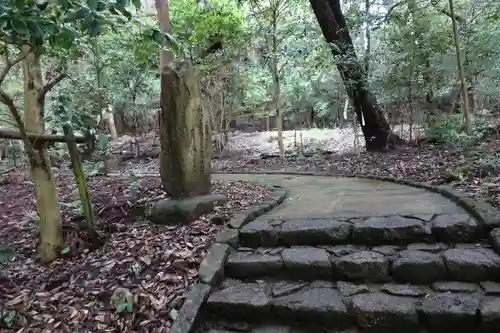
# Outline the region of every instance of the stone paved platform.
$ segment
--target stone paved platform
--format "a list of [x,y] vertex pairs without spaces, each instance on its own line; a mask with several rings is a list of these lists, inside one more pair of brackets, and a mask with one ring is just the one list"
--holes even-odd
[[397,184],[366,179],[350,178],[341,178],[310,176],[298,176],[255,174],[217,174],[212,177],[216,180],[242,180],[257,181],[267,184],[275,184],[287,187],[290,192],[288,200],[277,209],[270,213],[268,217],[287,217],[338,216],[348,217],[367,216],[379,216],[405,214],[409,215],[422,214],[456,214],[465,213],[462,209],[449,200],[438,194],[429,192],[425,190]]
[[268,184],[283,185],[290,190],[289,197],[282,206],[237,229],[229,229],[227,243],[233,246],[225,261],[224,280],[213,288],[203,307],[203,317],[197,332],[224,333],[307,333],[325,332],[340,333],[377,332],[496,333],[500,331],[500,259],[498,246],[491,246],[483,226],[454,203],[439,195],[420,189],[384,182],[363,179],[273,175],[215,175],[214,179],[259,181]]

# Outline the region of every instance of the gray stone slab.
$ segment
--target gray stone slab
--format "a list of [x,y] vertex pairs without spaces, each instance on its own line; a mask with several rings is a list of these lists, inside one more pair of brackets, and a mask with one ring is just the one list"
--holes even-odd
[[387,217],[371,217],[362,222],[354,223],[352,238],[356,243],[365,244],[371,244],[376,245],[388,243],[397,243],[418,242],[431,234],[430,228],[426,227],[421,220],[402,217],[400,216],[391,216]]
[[344,222],[340,222],[332,219],[291,219],[284,222],[281,227],[279,238],[282,243],[286,245],[318,245],[327,244],[331,245],[345,242],[350,237],[352,226],[352,224]]
[[353,297],[350,301],[348,306],[350,314],[356,318],[358,326],[365,329],[379,329],[404,327],[406,331],[418,326],[418,316],[414,298],[394,296],[381,293],[369,293],[367,294],[360,294]]
[[369,251],[360,251],[333,260],[333,271],[335,276],[341,279],[359,281],[383,282],[390,280],[389,271],[389,259],[380,253]]
[[293,248],[284,249],[281,254],[285,269],[289,275],[301,278],[326,278],[331,277],[332,273],[331,265],[328,254],[324,249],[309,247],[291,247]]
[[392,276],[396,281],[406,283],[423,284],[427,284],[445,279],[446,275],[446,268],[443,260],[439,255],[432,253],[422,251],[404,250],[399,253],[399,257],[393,261],[392,270]]
[[254,315],[262,314],[264,315],[269,313],[271,297],[266,294],[266,285],[257,283],[243,283],[212,293],[207,301],[208,308],[215,313],[229,316],[233,316],[236,318],[243,318]]
[[235,252],[229,256],[226,262],[225,271],[227,276],[235,278],[249,278],[263,276],[271,276],[283,273],[283,262],[280,255],[261,254],[248,252]]
[[272,310],[273,314],[283,318],[304,323],[324,324],[340,328],[347,325],[349,321],[347,310],[342,297],[337,290],[329,288],[310,288],[312,289],[302,290],[291,295],[275,299],[272,303]]
[[494,281],[500,281],[500,257],[493,251],[489,249],[477,248],[479,249],[451,249],[444,252],[443,257],[448,270],[448,275],[451,280],[469,282],[478,282],[491,280]]
[[424,325],[432,331],[443,332],[473,332],[477,329],[479,322],[476,314],[480,304],[480,299],[478,295],[472,294],[439,293],[439,294],[432,295],[423,299],[419,310],[421,314]]
[[288,200],[268,215],[276,217],[285,217],[338,216],[369,216],[406,215],[419,214],[423,215],[442,214],[461,214],[465,213],[462,209],[448,199],[438,194],[429,192],[425,190],[392,183],[365,179],[304,176],[270,175],[258,174],[260,175],[242,174],[236,175],[216,174],[213,179],[226,180],[244,180],[259,181],[263,183],[274,183],[284,186],[289,189]]

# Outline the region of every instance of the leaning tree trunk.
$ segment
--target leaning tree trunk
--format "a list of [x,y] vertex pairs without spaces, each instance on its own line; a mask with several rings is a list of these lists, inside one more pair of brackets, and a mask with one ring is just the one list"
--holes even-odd
[[211,190],[211,176],[212,133],[208,113],[202,106],[201,96],[197,74],[189,62],[184,62],[181,69],[175,69],[169,66],[163,68],[161,76],[161,88],[160,139],[162,151],[160,157],[160,171],[163,187],[172,198],[181,198],[209,194]]
[[[34,182],[38,213],[40,220],[40,235],[39,254],[43,262],[49,262],[55,260],[59,255],[63,242],[59,201],[58,202],[55,180],[53,175],[47,150],[47,143],[38,144],[35,142],[32,154],[37,154],[38,156],[29,156],[32,177]],[[26,131],[41,134],[45,132],[44,119],[44,99],[41,93],[43,85],[40,57],[36,54],[32,52],[23,60],[22,64],[24,80],[24,115]]]
[[348,31],[345,18],[341,10],[339,0],[309,0],[323,34],[328,43],[332,45],[331,50],[333,55],[338,61],[337,66],[345,85],[347,93],[354,106],[357,118],[360,123],[365,140],[366,149],[369,151],[377,151],[385,149],[388,143],[395,143],[396,136],[391,134],[390,127],[382,112],[374,95],[368,90],[367,83],[366,74],[362,65],[358,60],[355,52],[352,40]]

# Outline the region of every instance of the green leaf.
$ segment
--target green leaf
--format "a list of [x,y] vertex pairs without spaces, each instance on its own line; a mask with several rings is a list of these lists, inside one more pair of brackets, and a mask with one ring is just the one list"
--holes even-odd
[[23,8],[25,5],[25,0],[15,0],[14,2],[16,7],[19,9],[23,9]]
[[56,45],[57,44],[64,49],[68,49],[72,47],[74,42],[76,38],[76,32],[72,29],[68,27],[63,27],[60,32],[58,36],[56,36],[55,41]]
[[69,0],[57,0],[57,5],[58,5],[63,8],[64,8],[68,7],[69,3]]
[[132,2],[136,9],[140,9],[141,7],[141,0],[132,0]]
[[61,254],[64,255],[70,252],[70,248],[68,247],[66,247],[61,250]]
[[130,0],[117,0],[116,5],[117,9],[120,11],[121,11],[130,4]]
[[17,18],[15,18],[11,21],[12,27],[12,28],[17,34],[22,35],[27,33],[28,28],[27,23]]
[[68,12],[64,18],[64,20],[71,21],[80,20],[86,18],[91,13],[88,9],[84,7],[80,7],[79,9]]
[[92,10],[96,10],[98,5],[98,0],[86,0],[87,6]]
[[1,247],[0,248],[0,264],[5,263],[11,260],[15,253],[11,248]]
[[101,32],[101,26],[98,20],[93,20],[89,28],[89,33],[90,37],[97,37]]
[[98,11],[102,11],[106,9],[106,7],[107,7],[105,2],[101,1],[98,1],[97,4],[96,10]]

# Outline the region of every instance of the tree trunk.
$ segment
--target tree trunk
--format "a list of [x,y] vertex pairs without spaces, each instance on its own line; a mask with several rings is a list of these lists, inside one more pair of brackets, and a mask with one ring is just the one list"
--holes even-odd
[[360,123],[365,140],[365,146],[368,151],[379,151],[385,149],[388,143],[400,143],[400,139],[391,133],[389,125],[379,106],[375,96],[368,90],[367,85],[366,74],[363,67],[358,60],[354,48],[352,40],[348,31],[345,18],[342,13],[339,0],[310,0],[311,5],[325,38],[328,43],[333,44],[331,48],[332,54],[337,60],[337,66],[345,85],[347,93],[354,106],[357,118]]
[[369,76],[370,70],[370,65],[371,43],[371,27],[370,8],[371,0],[365,0],[365,12],[366,18],[365,25],[366,23],[365,32],[365,72],[367,76]]
[[161,96],[160,139],[162,151],[160,157],[160,172],[164,189],[172,198],[181,198],[207,194],[211,192],[211,184],[210,177],[211,173],[212,135],[208,112],[202,108],[201,96],[197,74],[190,64],[186,62],[181,70],[175,70],[169,67],[163,69],[161,80]]
[[272,14],[271,23],[272,27],[271,46],[272,57],[270,65],[271,74],[273,83],[273,93],[276,115],[276,124],[278,139],[277,138],[280,158],[282,160],[286,159],[285,158],[285,152],[283,138],[283,118],[281,112],[281,90],[279,74],[278,44],[277,38],[278,18],[278,10],[277,6],[274,8],[272,8]]
[[463,115],[465,122],[465,131],[468,135],[472,134],[472,125],[470,113],[467,86],[464,73],[462,57],[460,48],[460,44],[458,38],[458,29],[456,19],[454,12],[453,0],[449,0],[450,12],[450,17],[452,21],[453,32],[455,48],[456,48],[456,56],[458,69],[458,73],[460,78],[461,83],[462,101],[462,107]]
[[[40,235],[39,254],[43,262],[50,262],[56,259],[59,255],[63,242],[59,202],[57,196],[57,191],[47,151],[47,143],[36,144],[33,153],[39,156],[29,156],[32,177],[34,182],[38,213],[40,220]],[[24,81],[24,117],[25,127],[28,132],[39,133],[45,133],[44,119],[44,99],[41,95],[41,90],[43,87],[42,74],[39,54],[31,53],[22,62]]]
[[118,137],[118,134],[115,123],[114,109],[110,106],[108,107],[107,120],[107,121],[110,132],[111,140],[115,141]]

